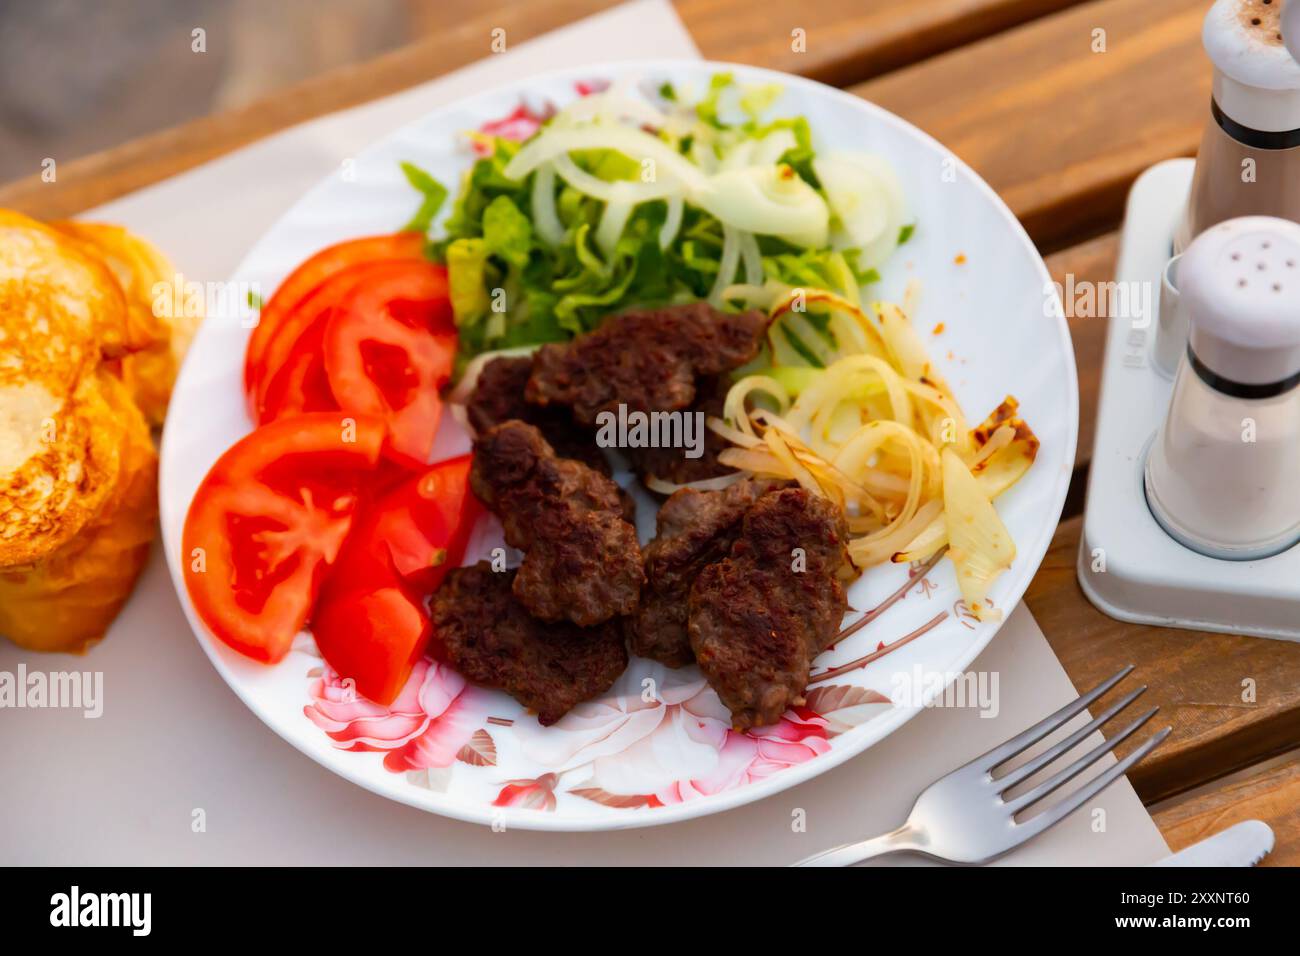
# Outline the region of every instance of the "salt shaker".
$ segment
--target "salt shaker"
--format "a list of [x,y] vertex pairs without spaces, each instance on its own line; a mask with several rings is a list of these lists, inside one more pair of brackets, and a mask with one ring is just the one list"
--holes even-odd
[[1145,473],[1146,498],[1153,514],[1167,532],[1190,549],[1215,558],[1254,560],[1284,551],[1300,540],[1300,331],[1300,224],[1272,217],[1244,217],[1215,226],[1195,239],[1178,263],[1180,303],[1189,324],[1189,344],[1177,370],[1170,408],[1149,452]]
[[1205,229],[1232,218],[1250,215],[1273,215],[1300,222],[1300,55],[1300,0],[1240,0],[1217,0],[1204,21],[1203,42],[1214,65],[1212,113],[1202,140],[1187,213],[1176,235],[1175,251],[1182,251]]

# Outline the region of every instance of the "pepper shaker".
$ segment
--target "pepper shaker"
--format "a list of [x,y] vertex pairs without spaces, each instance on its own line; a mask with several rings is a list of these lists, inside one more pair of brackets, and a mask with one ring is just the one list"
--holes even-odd
[[1300,222],[1300,54],[1300,0],[1241,0],[1217,0],[1205,19],[1203,43],[1215,67],[1210,117],[1199,151],[1187,213],[1176,235],[1175,251],[1183,251],[1200,232],[1228,219],[1251,215],[1272,215]]
[[1215,558],[1250,560],[1280,553],[1300,540],[1300,327],[1300,224],[1272,217],[1244,217],[1215,226],[1194,241],[1178,263],[1179,302],[1189,324],[1188,347],[1178,367],[1170,407],[1150,449],[1144,474],[1148,506],[1164,530],[1190,549]]

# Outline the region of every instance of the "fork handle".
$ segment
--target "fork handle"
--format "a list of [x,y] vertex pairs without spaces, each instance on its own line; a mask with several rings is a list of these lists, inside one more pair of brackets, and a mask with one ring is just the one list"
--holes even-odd
[[849,866],[879,856],[891,853],[919,849],[921,844],[919,831],[907,823],[893,832],[867,840],[841,846],[804,859],[793,865],[804,867],[836,867]]

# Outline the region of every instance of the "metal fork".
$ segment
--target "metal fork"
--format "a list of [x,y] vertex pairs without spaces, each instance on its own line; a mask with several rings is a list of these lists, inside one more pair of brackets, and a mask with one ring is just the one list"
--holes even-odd
[[1159,710],[1155,706],[1117,734],[1023,794],[1007,800],[1004,794],[1065,754],[1131,704],[1148,688],[1144,685],[1131,692],[1085,726],[1005,775],[995,778],[993,771],[1058,729],[1125,678],[1134,669],[1131,664],[1095,688],[1013,738],[941,778],[920,794],[905,824],[889,834],[832,849],[799,862],[796,866],[847,866],[887,853],[910,851],[951,863],[975,866],[993,860],[1048,829],[1110,785],[1161,743],[1173,729],[1168,726],[1120,761],[1042,813],[1018,823],[1014,817],[1066,784],[1134,733]]

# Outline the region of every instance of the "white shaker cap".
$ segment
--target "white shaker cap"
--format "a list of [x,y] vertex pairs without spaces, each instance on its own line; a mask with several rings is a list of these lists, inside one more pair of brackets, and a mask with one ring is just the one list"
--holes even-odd
[[1213,374],[1232,383],[1251,386],[1276,384],[1300,373],[1300,224],[1275,217],[1242,217],[1214,226],[1196,239],[1181,258],[1178,269],[1179,293],[1191,328],[1190,343],[1193,354]]
[[[1300,129],[1300,59],[1293,55],[1300,47],[1300,25],[1299,0],[1266,0],[1217,0],[1204,21],[1203,43],[1215,66],[1214,97],[1219,106],[1230,119],[1250,129],[1269,132],[1283,132]],[[1283,29],[1293,34],[1283,41]]]

